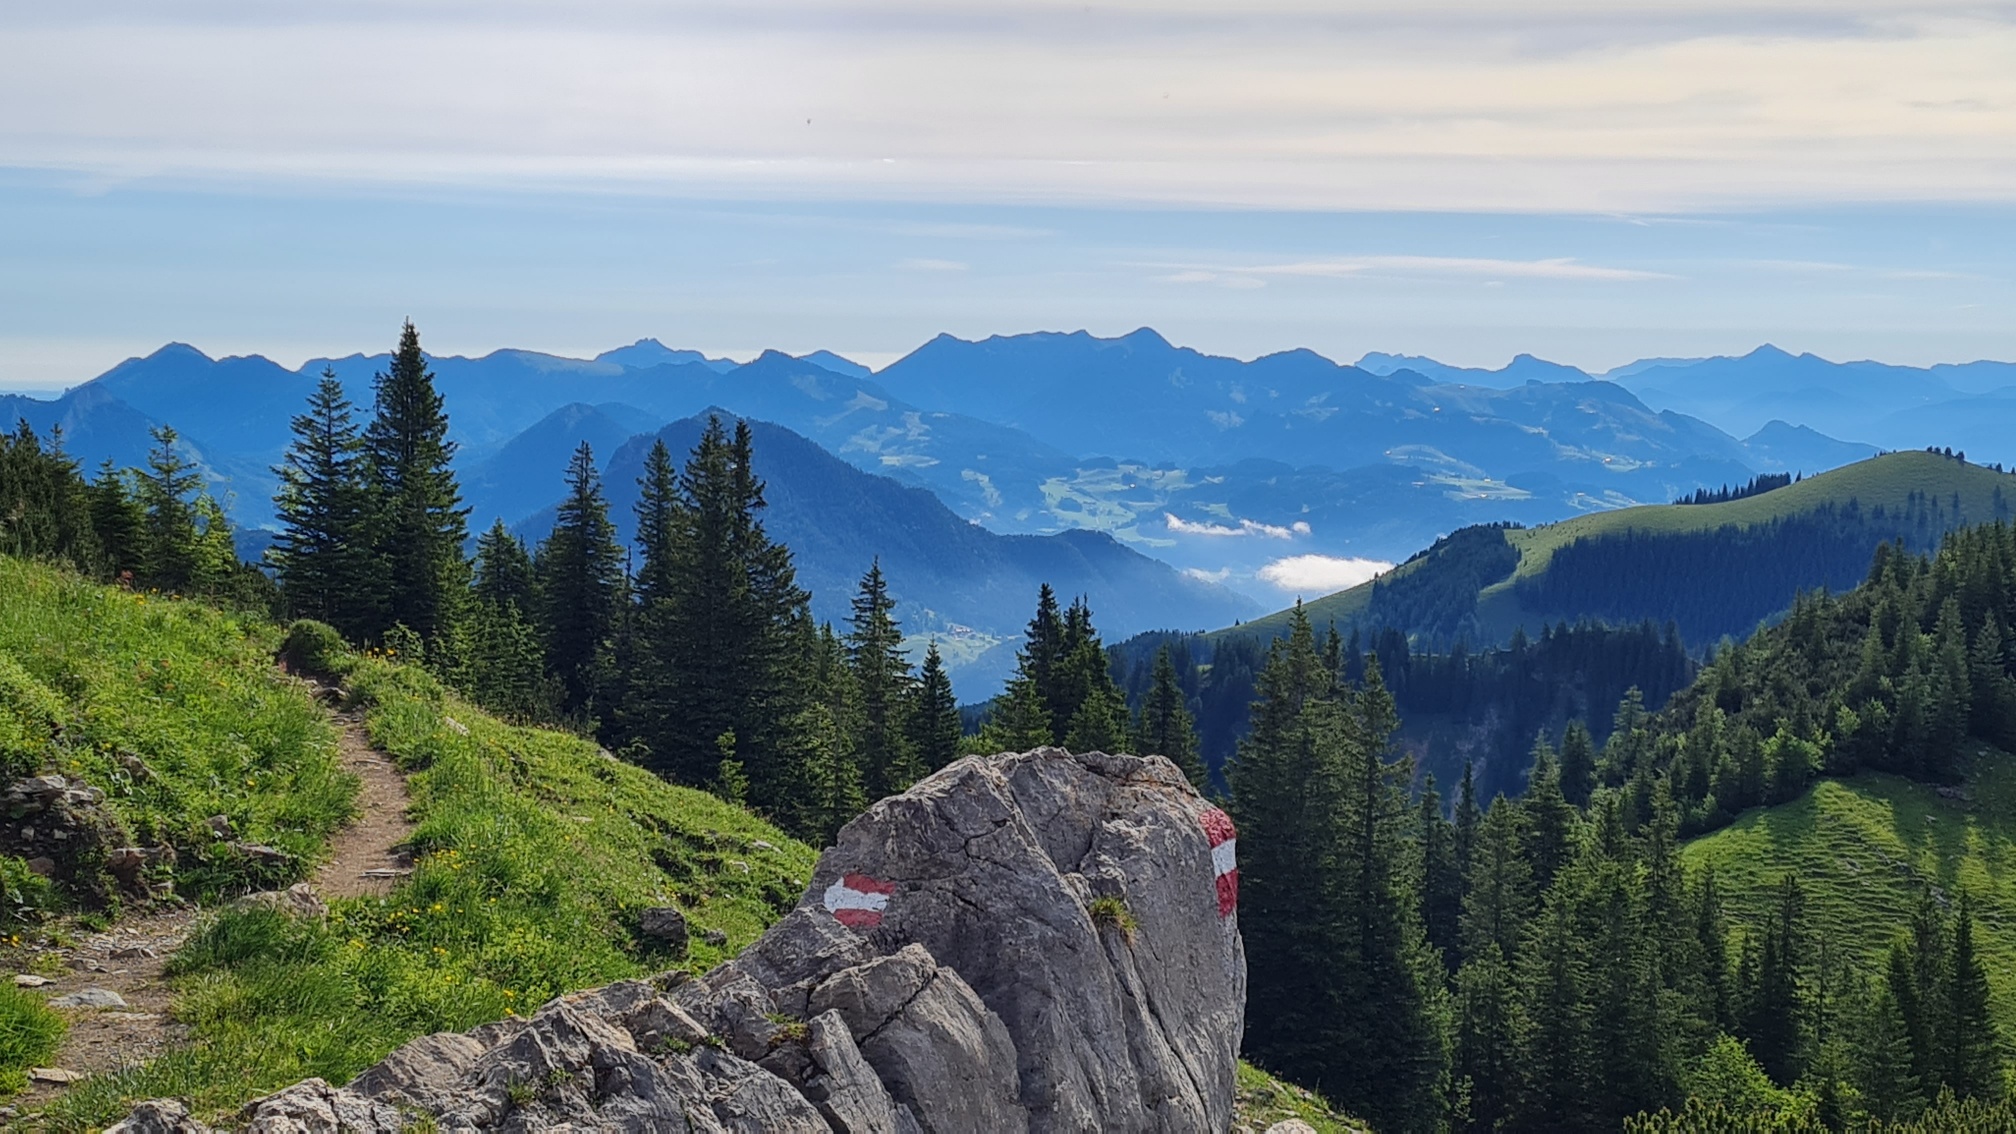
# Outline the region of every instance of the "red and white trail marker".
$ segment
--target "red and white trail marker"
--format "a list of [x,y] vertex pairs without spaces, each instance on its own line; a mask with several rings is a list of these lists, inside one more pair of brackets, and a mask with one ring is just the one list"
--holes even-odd
[[879,925],[895,888],[893,883],[881,881],[860,873],[847,873],[824,892],[824,906],[842,924],[858,929],[868,929]]
[[1238,897],[1238,872],[1236,862],[1236,831],[1230,818],[1222,809],[1210,808],[1200,814],[1200,822],[1209,840],[1218,902],[1218,913],[1222,919],[1236,908]]

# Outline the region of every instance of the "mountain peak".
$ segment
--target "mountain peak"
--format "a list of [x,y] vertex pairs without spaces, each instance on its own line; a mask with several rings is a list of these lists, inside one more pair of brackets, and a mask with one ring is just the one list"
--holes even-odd
[[215,361],[201,350],[187,343],[176,341],[171,341],[145,357],[146,360],[192,359],[206,363]]

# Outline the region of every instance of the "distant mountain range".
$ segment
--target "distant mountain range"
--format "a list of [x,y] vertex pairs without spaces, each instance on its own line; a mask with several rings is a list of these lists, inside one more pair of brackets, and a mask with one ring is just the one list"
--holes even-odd
[[[1465,525],[1508,520],[1534,525],[1743,482],[1764,471],[1822,472],[1887,448],[1950,444],[1978,460],[2016,459],[2016,365],[1989,362],[1923,369],[1818,360],[1763,348],[1740,358],[1647,360],[1597,376],[1525,355],[1494,371],[1450,367],[1427,358],[1371,354],[1348,366],[1302,350],[1242,361],[1177,347],[1146,328],[1115,339],[1047,332],[968,341],[942,335],[878,372],[826,351],[795,357],[772,351],[744,364],[644,339],[585,360],[507,349],[477,358],[434,357],[476,522],[522,522],[555,500],[567,452],[584,439],[605,456],[629,438],[714,406],[791,429],[853,467],[929,490],[957,515],[1005,535],[1099,530],[1174,567],[1257,594],[1323,593],[1352,560],[1395,561]],[[386,355],[314,359],[292,370],[258,357],[216,359],[174,343],[50,400],[0,397],[0,417],[63,425],[67,446],[83,463],[140,461],[151,423],[174,424],[242,525],[270,524],[271,471],[317,373],[332,369],[361,404]]]
[[[800,583],[812,592],[814,616],[844,626],[858,581],[878,558],[899,606],[896,612],[919,657],[926,639],[937,638],[963,699],[991,697],[1009,673],[1042,584],[1047,582],[1063,597],[1084,596],[1109,640],[1167,624],[1203,628],[1258,614],[1266,609],[1245,595],[1184,574],[1097,531],[1072,530],[1050,535],[1001,535],[960,518],[928,491],[858,470],[808,439],[782,426],[752,420],[756,472],[766,481],[765,529],[792,549]],[[700,437],[705,417],[696,415],[612,448],[604,476],[613,518],[625,543],[634,538],[638,480],[653,439],[662,439],[676,456],[690,452]],[[564,425],[598,429],[607,416],[594,407],[566,407],[528,432],[548,436]],[[518,526],[534,542],[551,530],[555,511],[549,506]]]

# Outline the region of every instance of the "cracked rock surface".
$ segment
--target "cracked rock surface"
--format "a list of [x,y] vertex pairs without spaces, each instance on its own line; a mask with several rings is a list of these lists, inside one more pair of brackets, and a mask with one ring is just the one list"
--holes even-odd
[[[1204,802],[1166,759],[1042,750],[962,759],[851,821],[824,855],[799,905],[736,958],[697,979],[677,972],[560,997],[529,1017],[415,1040],[340,1088],[313,1079],[247,1105],[236,1126],[253,1131],[400,1130],[423,1113],[442,1131],[588,1130],[877,1134],[964,1134],[969,1131],[1224,1131],[1230,1127],[1246,978],[1235,909],[1221,915]],[[121,1130],[203,1130],[168,1102],[145,1103]]]

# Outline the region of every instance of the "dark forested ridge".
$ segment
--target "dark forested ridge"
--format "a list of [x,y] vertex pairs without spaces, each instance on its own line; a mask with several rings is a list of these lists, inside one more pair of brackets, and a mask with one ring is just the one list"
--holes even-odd
[[[1362,675],[1365,657],[1377,657],[1402,721],[1397,743],[1416,755],[1418,768],[1449,782],[1469,763],[1484,794],[1521,792],[1535,734],[1559,737],[1570,721],[1585,721],[1599,743],[1609,735],[1612,709],[1636,688],[1643,703],[1655,708],[1692,679],[1696,666],[1670,628],[1645,623],[1620,628],[1586,623],[1546,627],[1532,640],[1519,633],[1508,647],[1473,652],[1459,645],[1445,652],[1417,651],[1393,629],[1369,636],[1340,632],[1334,646],[1347,679]],[[1265,664],[1268,644],[1255,637],[1158,634],[1134,638],[1115,649],[1114,671],[1132,702],[1146,696],[1156,655],[1166,648],[1174,660],[1200,737],[1204,762],[1220,778],[1246,731],[1258,672]]]

